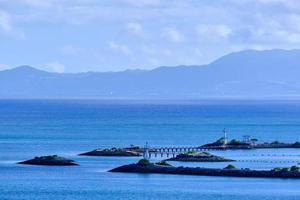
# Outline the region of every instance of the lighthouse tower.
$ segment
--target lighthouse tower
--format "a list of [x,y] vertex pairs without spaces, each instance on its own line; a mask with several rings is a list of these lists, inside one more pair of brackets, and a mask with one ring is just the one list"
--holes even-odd
[[227,133],[225,128],[223,129],[224,137],[224,145],[227,145],[228,140],[227,139]]
[[144,148],[143,157],[144,159],[149,160],[150,158],[149,150],[148,146],[148,142],[146,142],[146,144]]

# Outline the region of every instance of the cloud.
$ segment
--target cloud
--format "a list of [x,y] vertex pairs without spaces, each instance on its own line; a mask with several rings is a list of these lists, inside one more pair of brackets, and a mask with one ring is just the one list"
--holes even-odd
[[11,16],[7,13],[3,11],[0,11],[0,26],[2,31],[5,32],[10,32],[12,29],[12,23]]
[[257,16],[257,21],[259,21],[254,28],[253,24],[247,28],[248,32],[247,36],[245,40],[247,42],[254,43],[262,45],[271,46],[281,45],[290,46],[299,45],[300,41],[300,16],[295,14],[282,14],[279,16],[274,16],[266,20],[264,15]]
[[168,49],[163,49],[161,53],[165,56],[172,56],[172,51]]
[[76,45],[66,45],[62,47],[62,49],[61,47],[59,51],[64,55],[73,56],[79,55],[79,54],[83,53],[84,49],[83,51],[83,48],[75,46]]
[[14,27],[13,20],[10,14],[4,11],[1,11],[0,9],[0,33],[1,33],[8,36],[14,37],[18,39],[25,39],[25,33],[19,30]]
[[156,45],[144,45],[141,47],[141,51],[146,54],[150,56],[154,56],[152,55],[158,56],[162,56],[160,55],[167,56],[172,56],[172,54],[173,54],[171,50],[167,48],[162,48]]
[[[205,0],[201,1],[193,0],[177,1],[147,0],[24,0],[0,0],[0,37],[25,38],[24,29],[32,45],[25,46],[27,52],[37,52],[37,44],[41,44],[41,30],[48,34],[42,35],[48,39],[43,41],[43,47],[49,51],[39,51],[40,56],[45,60],[51,61],[57,55],[50,55],[56,42],[59,46],[61,41],[65,41],[67,45],[57,48],[55,53],[60,53],[60,62],[72,66],[72,70],[81,70],[82,66],[93,66],[119,66],[130,67],[143,66],[150,58],[157,61],[152,63],[173,65],[190,63],[194,60],[199,64],[208,62],[235,49],[241,50],[251,48],[259,49],[282,48],[286,49],[299,48],[300,42],[300,0]],[[11,56],[14,52],[13,48],[24,48],[25,42],[17,44],[7,39],[5,47],[9,47]],[[28,55],[27,60],[35,59],[36,55]],[[14,65],[11,60],[2,60],[3,63],[10,63]],[[129,60],[135,56],[137,60],[133,61]],[[96,51],[98,56],[91,56]],[[105,59],[100,60],[98,54]],[[114,59],[121,54],[120,59]],[[21,58],[23,55],[15,55]]]
[[53,72],[61,73],[65,72],[65,66],[62,64],[56,61],[52,62],[50,62],[45,64],[45,67],[49,70]]
[[123,53],[121,54],[129,55],[131,54],[131,50],[125,45],[114,43],[116,42],[111,41],[110,43],[109,41],[109,48],[116,51]]
[[133,4],[131,5],[138,6],[154,6],[159,5],[161,4],[161,0],[122,0],[126,3]]
[[198,57],[202,57],[203,55],[203,53],[200,48],[196,47],[194,50],[194,54]]
[[299,9],[300,7],[300,5],[299,0],[259,0],[257,1],[263,4],[271,4],[276,5],[277,3],[277,5],[286,7],[286,8],[294,10],[295,9]]
[[232,29],[229,27],[225,25],[217,25],[205,24],[201,24],[196,27],[196,32],[202,37],[206,39],[208,38],[215,39],[222,38],[220,39],[228,38],[232,32]]
[[50,8],[52,6],[53,0],[16,0],[20,2],[18,3],[22,3],[29,6],[40,8]]
[[144,35],[144,31],[142,25],[138,23],[131,22],[126,24],[126,28],[127,28],[129,32],[135,35],[140,36]]
[[173,42],[178,43],[185,41],[185,36],[176,29],[174,28],[165,28],[163,32],[163,33],[169,40]]

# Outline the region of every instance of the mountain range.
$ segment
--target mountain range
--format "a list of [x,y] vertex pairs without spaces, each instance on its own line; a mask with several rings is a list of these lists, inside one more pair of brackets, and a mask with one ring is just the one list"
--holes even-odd
[[29,66],[21,66],[8,70],[0,71],[0,98],[92,98],[157,99],[190,99],[213,98],[249,98],[253,99],[270,98],[296,98],[300,97],[300,50],[267,50],[263,51],[249,50],[237,52],[226,55],[207,65],[166,67],[159,67],[152,70],[128,70],[120,72],[97,72],[75,73],[53,73],[39,70]]

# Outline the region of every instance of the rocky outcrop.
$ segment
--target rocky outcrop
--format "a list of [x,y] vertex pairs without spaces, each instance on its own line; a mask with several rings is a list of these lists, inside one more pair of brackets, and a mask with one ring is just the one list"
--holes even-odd
[[160,174],[169,174],[188,175],[211,176],[217,176],[240,177],[252,177],[275,178],[291,178],[300,179],[300,171],[291,171],[279,170],[281,171],[273,170],[261,170],[239,169],[218,169],[210,168],[188,167],[184,167],[162,166],[154,164],[142,164],[136,163],[138,164],[131,164],[118,167],[109,171],[110,172],[136,173],[145,173],[149,174],[153,173]]
[[36,157],[33,159],[28,160],[17,163],[19,164],[36,165],[40,165],[57,166],[74,166],[79,165],[73,160],[69,159],[57,156],[58,155],[53,155],[49,156],[46,156]]
[[129,150],[125,148],[115,148],[105,149],[99,148],[101,149],[96,149],[92,151],[80,154],[80,155],[85,156],[122,156],[126,157],[134,156],[136,157],[141,155],[141,153],[137,151],[131,150]]
[[207,152],[198,153],[196,152],[188,152],[190,153],[186,153],[180,154],[175,157],[166,160],[169,161],[173,161],[190,162],[229,162],[234,161],[236,160],[229,159],[219,156],[211,154]]
[[270,143],[264,142],[266,143],[245,143],[241,142],[238,140],[234,139],[230,142],[226,144],[222,141],[222,138],[215,142],[207,144],[200,146],[200,148],[205,149],[210,149],[225,150],[229,150],[248,149],[254,149],[273,148],[300,148],[300,142],[290,143],[286,143],[275,141]]

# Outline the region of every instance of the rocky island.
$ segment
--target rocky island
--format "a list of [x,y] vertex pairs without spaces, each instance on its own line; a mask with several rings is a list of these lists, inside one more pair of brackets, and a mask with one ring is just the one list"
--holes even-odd
[[134,156],[136,157],[141,155],[141,153],[139,149],[121,148],[99,148],[92,151],[80,154],[78,155],[85,156],[122,156],[126,157]]
[[273,148],[300,148],[300,142],[288,143],[281,142],[277,141],[261,143],[256,143],[258,139],[252,138],[251,140],[251,138],[245,141],[241,141],[237,139],[231,139],[233,140],[227,142],[224,138],[225,137],[223,137],[212,143],[206,144],[199,147],[202,149],[210,149],[225,150],[229,150],[250,149],[254,149]]
[[138,163],[134,164],[124,165],[113,169],[108,172],[136,173],[155,174],[170,174],[187,175],[210,176],[238,177],[249,177],[272,178],[287,178],[300,179],[299,167],[295,166],[288,168],[275,168],[271,170],[259,170],[241,169],[237,169],[234,165],[229,165],[223,169],[211,168],[189,167],[176,167],[169,165],[154,164],[145,159],[141,159]]
[[236,161],[234,160],[225,158],[221,156],[214,155],[207,152],[200,152],[202,153],[194,152],[186,152],[188,153],[183,153],[178,155],[175,157],[166,160],[169,161],[173,161],[190,162],[227,162]]
[[19,164],[36,165],[40,165],[57,166],[74,166],[79,165],[73,160],[69,159],[57,156],[58,155],[49,155],[51,156],[46,156],[36,157],[33,159],[28,160],[20,162],[17,163]]

